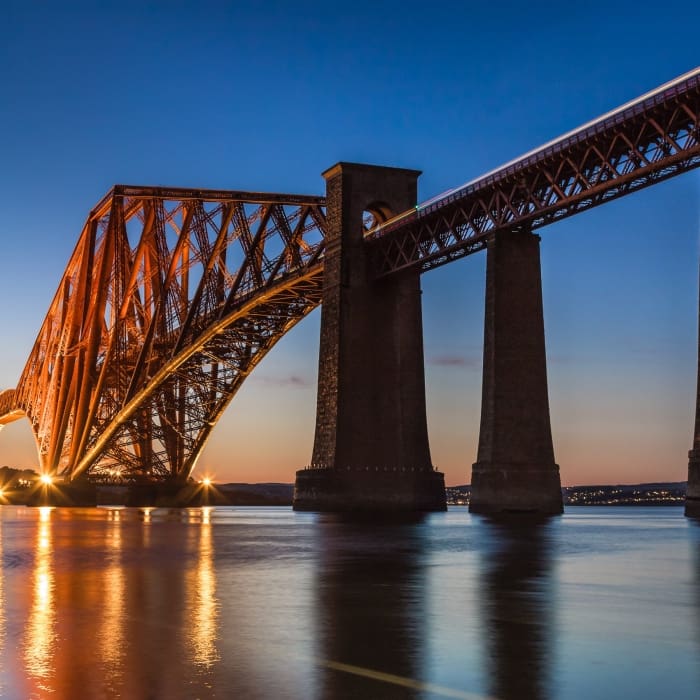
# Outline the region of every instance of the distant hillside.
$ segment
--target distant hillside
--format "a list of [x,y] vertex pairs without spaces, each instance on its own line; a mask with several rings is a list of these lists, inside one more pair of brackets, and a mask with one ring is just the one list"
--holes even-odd
[[[682,505],[684,501],[687,482],[665,482],[624,485],[593,485],[562,487],[562,496],[565,505]],[[471,485],[460,485],[446,488],[448,504],[457,505],[468,505],[471,493]]]
[[630,485],[606,485],[566,487],[562,489],[565,504],[572,505],[682,505],[685,498],[687,482],[669,482],[649,483]]
[[[686,481],[681,482],[666,482],[625,485],[591,485],[562,487],[562,495],[565,505],[682,505],[685,499]],[[217,485],[217,489],[231,505],[292,505],[294,485],[282,483],[228,483]],[[446,487],[446,492],[448,505],[468,505],[471,493],[470,484]]]
[[[567,486],[562,488],[562,495],[565,505],[683,505],[687,482],[658,482],[635,484]],[[234,505],[292,505],[294,484],[273,482],[261,483],[235,483],[216,484],[216,489],[220,497],[216,501]],[[0,486],[16,488],[16,484],[23,480],[28,484],[34,481],[38,476],[33,470],[22,470],[5,466],[0,468]],[[466,484],[446,487],[447,505],[468,505],[471,493],[471,485]]]
[[259,483],[255,484],[245,483],[216,484],[219,492],[225,496],[231,505],[292,505],[294,485],[281,483]]

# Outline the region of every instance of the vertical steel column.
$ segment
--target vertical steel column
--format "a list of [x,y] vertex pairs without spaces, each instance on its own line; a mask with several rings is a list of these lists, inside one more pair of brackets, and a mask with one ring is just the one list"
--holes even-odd
[[548,402],[539,245],[540,237],[527,231],[501,231],[488,242],[487,260],[482,411],[477,462],[473,466],[470,510],[474,512],[512,512],[561,513],[562,509],[559,469],[554,459]]

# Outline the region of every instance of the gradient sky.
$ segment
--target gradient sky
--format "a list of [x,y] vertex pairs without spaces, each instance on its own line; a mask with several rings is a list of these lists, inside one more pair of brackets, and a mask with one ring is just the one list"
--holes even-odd
[[[420,200],[466,181],[699,65],[700,6],[690,2],[555,3],[551,2],[364,2],[230,2],[46,3],[5,1],[0,26],[0,265],[0,389],[15,386],[89,210],[115,182],[320,194],[325,190],[321,172],[340,160],[422,169]],[[685,479],[694,417],[697,358],[698,240],[700,232],[700,172],[694,172],[540,230],[552,429],[563,485]],[[226,481],[293,481],[295,470],[309,462],[313,439],[320,312],[316,311],[279,342],[247,381],[215,430],[197,468]],[[485,257],[481,253],[423,275],[424,327],[429,427],[433,460],[451,484],[468,483],[479,432]],[[8,425],[0,435],[0,465],[34,466],[38,459],[27,420]]]

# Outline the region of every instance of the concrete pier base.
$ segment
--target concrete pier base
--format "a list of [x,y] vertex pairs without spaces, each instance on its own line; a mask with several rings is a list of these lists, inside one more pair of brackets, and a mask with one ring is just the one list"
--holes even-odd
[[178,483],[142,484],[133,484],[129,486],[125,500],[125,505],[133,507],[161,507],[172,508],[195,507],[227,504],[228,500],[212,485],[208,487],[195,482],[189,483]]
[[685,515],[694,518],[700,518],[700,450],[694,449],[689,452],[688,480],[687,485],[685,507]]
[[487,251],[486,297],[482,407],[478,455],[472,470],[470,511],[481,513],[523,512],[545,514],[557,514],[563,511],[559,472],[554,456],[549,413],[539,248],[540,238],[528,231],[503,231],[489,241]]
[[477,493],[477,499],[470,502],[470,511],[480,513],[512,513],[557,514],[563,511],[560,480],[558,467],[532,467],[519,463],[500,465],[475,463],[472,468],[472,494]]
[[393,471],[373,471],[325,469],[306,469],[297,472],[294,495],[294,509],[302,511],[347,512],[405,512],[409,511],[424,512],[445,510],[445,487],[442,473],[434,471],[397,472]]
[[181,484],[129,484],[124,503],[127,507],[155,507],[160,504],[165,500],[172,503],[182,486]]
[[445,510],[444,476],[433,469],[428,442],[425,398],[420,275],[416,269],[384,279],[375,280],[364,235],[363,213],[370,212],[380,221],[415,206],[418,171],[345,163],[339,163],[324,173],[327,185],[327,225],[315,436],[311,467],[297,472],[293,507],[298,510],[338,511],[367,510]]

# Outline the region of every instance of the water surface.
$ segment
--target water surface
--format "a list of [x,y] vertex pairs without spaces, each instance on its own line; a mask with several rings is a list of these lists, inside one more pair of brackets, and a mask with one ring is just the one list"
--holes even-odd
[[681,508],[571,508],[563,517],[540,523],[494,522],[458,507],[411,522],[355,522],[282,508],[140,509],[59,509],[0,507],[0,698],[116,698],[137,699],[242,698],[447,698],[478,699],[700,698],[700,524],[684,519]]

